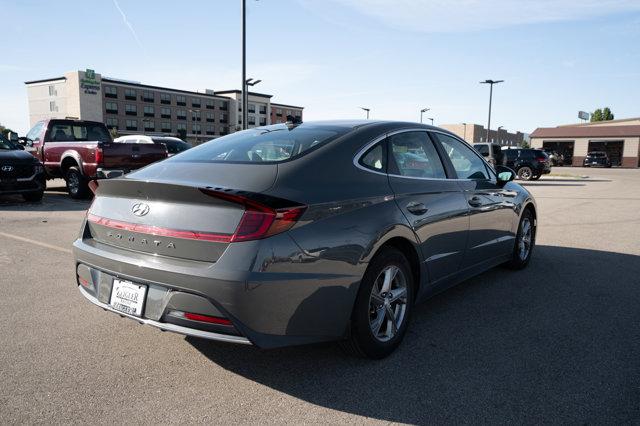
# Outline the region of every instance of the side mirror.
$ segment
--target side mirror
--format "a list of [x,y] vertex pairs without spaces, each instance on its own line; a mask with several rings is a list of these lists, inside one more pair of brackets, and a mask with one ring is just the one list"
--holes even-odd
[[14,132],[9,132],[8,137],[8,139],[12,142],[18,142],[18,134]]
[[506,184],[506,183],[514,180],[515,178],[515,172],[511,169],[505,166],[500,165],[496,165],[495,168],[497,175],[497,177],[498,183],[502,184]]

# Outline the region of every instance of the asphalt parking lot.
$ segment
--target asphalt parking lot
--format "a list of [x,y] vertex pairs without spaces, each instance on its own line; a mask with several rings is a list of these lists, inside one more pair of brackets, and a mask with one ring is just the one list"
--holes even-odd
[[589,180],[567,176],[527,183],[539,203],[538,242],[528,269],[517,272],[497,268],[468,281],[418,306],[403,346],[389,358],[377,362],[346,357],[335,345],[319,345],[268,351],[194,339],[160,331],[105,312],[85,301],[76,288],[70,247],[89,202],[69,200],[58,180],[51,183],[42,203],[24,203],[15,197],[0,198],[0,414],[3,423],[162,423],[203,422],[230,423],[349,423],[382,422],[431,423],[640,423],[640,170],[553,168],[556,174],[590,175]]

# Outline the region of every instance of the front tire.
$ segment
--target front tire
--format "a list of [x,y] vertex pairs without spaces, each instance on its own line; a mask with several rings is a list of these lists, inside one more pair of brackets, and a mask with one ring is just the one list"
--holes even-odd
[[507,262],[506,266],[512,269],[518,270],[526,267],[530,260],[535,243],[536,229],[536,223],[532,211],[529,209],[525,209],[520,220],[517,233],[511,260]]
[[75,167],[70,167],[67,171],[65,179],[66,179],[67,189],[70,196],[75,199],[81,199],[86,198],[89,191],[88,185],[87,181],[78,168],[74,166]]
[[404,255],[396,249],[390,247],[383,249],[374,257],[366,271],[360,285],[353,312],[349,339],[342,343],[343,348],[349,353],[353,355],[375,359],[381,359],[391,354],[400,344],[406,332],[413,307],[415,286],[414,279],[409,263]]

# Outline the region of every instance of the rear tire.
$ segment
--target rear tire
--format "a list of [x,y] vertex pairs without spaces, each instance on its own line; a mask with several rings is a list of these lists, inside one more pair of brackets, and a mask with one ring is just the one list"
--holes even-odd
[[523,213],[519,224],[511,259],[505,265],[511,269],[517,270],[525,268],[529,262],[535,245],[536,227],[535,219],[531,210],[527,208]]
[[351,355],[376,359],[381,359],[391,354],[400,344],[405,334],[413,307],[415,286],[413,277],[409,263],[404,255],[395,248],[388,247],[381,250],[371,261],[362,279],[352,314],[351,328],[349,339],[340,343],[344,350]]
[[67,189],[71,198],[78,199],[82,199],[87,197],[89,190],[87,181],[80,171],[77,167],[73,166],[67,170],[65,178],[67,186]]
[[527,166],[523,166],[518,169],[517,174],[518,178],[522,180],[528,181],[529,179],[530,181],[533,176],[533,172],[531,168]]
[[34,191],[36,192],[23,193],[22,196],[25,201],[32,202],[39,202],[43,199],[44,191]]

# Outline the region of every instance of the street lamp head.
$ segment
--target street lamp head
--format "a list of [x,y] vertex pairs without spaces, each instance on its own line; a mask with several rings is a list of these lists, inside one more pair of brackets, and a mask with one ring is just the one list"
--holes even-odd
[[479,82],[481,83],[479,84],[496,84],[504,82],[504,80],[494,80],[488,79],[484,81]]
[[254,82],[253,81],[253,85],[255,85],[261,82],[263,80],[258,79],[260,80],[258,80]]
[[430,110],[430,108],[424,108],[419,111],[422,113],[426,112]]
[[360,107],[362,110],[369,112],[370,110],[370,108]]

